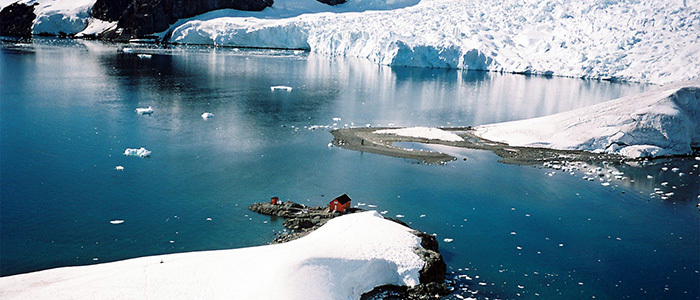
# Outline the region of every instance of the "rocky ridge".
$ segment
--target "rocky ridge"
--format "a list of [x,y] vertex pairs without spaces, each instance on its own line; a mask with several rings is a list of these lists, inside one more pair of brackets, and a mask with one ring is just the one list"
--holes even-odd
[[29,5],[17,2],[4,7],[0,12],[0,36],[31,37],[32,33],[31,29],[33,22],[36,17],[34,10],[34,6],[37,4]]

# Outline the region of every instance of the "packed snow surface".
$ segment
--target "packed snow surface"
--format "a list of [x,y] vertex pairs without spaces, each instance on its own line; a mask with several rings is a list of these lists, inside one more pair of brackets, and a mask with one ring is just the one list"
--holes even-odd
[[378,130],[374,133],[381,134],[392,134],[401,136],[421,138],[430,139],[442,140],[447,141],[463,141],[463,138],[453,133],[442,130],[438,128],[422,127],[411,127],[407,128],[393,129],[388,129]]
[[390,284],[414,286],[420,281],[418,272],[425,263],[414,253],[414,249],[420,247],[420,239],[411,233],[410,229],[383,218],[375,211],[347,215],[330,220],[327,224],[303,238],[287,243],[240,249],[196,252],[153,256],[86,266],[60,268],[0,278],[0,298],[7,299],[235,299],[359,299],[362,293],[370,291],[376,286]]
[[534,0],[483,1],[475,0],[351,0],[338,6],[328,6],[312,0],[276,0],[273,6],[260,12],[247,12],[232,10],[220,10],[177,22],[160,36],[172,33],[170,42],[255,47],[305,49],[333,56],[347,56],[364,57],[384,65],[469,69],[608,79],[612,78],[661,84],[697,78],[700,65],[700,0],[672,0],[668,1],[640,0],[635,1],[589,0],[580,1]]
[[684,155],[692,153],[691,147],[700,147],[700,81],[693,81],[664,86],[652,91],[622,98],[575,110],[538,118],[475,127],[475,134],[483,138],[506,143],[512,146],[539,147],[557,149],[613,153],[631,157],[650,157],[668,155]]

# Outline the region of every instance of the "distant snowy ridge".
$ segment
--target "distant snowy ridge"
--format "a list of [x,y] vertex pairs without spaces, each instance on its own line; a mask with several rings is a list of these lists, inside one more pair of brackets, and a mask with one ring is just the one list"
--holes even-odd
[[84,266],[60,268],[0,278],[0,298],[5,299],[310,299],[360,299],[361,294],[368,292],[377,286],[388,284],[413,286],[419,283],[419,270],[423,268],[424,262],[413,250],[420,247],[420,238],[411,233],[412,229],[384,219],[376,210],[342,216],[331,220],[325,225],[303,238],[282,244],[227,250],[194,252],[144,257],[115,262]]
[[649,157],[669,155],[685,155],[693,153],[691,147],[700,147],[700,81],[694,81],[665,86],[653,91],[609,101],[595,105],[553,115],[538,118],[479,126],[475,127],[475,134],[483,138],[506,143],[512,146],[539,147],[555,149],[613,153],[631,157]]
[[[277,48],[306,49],[331,56],[350,56],[363,57],[384,65],[469,69],[593,78],[628,80],[661,84],[697,78],[700,68],[700,0],[653,1],[649,0],[626,1],[596,0],[562,2],[555,0],[494,1],[454,0],[391,1],[355,0],[333,7],[310,0],[277,0],[272,7],[260,12],[243,12],[232,10],[216,11],[176,23],[171,28],[171,42],[184,43]],[[381,6],[387,10],[375,10]]]

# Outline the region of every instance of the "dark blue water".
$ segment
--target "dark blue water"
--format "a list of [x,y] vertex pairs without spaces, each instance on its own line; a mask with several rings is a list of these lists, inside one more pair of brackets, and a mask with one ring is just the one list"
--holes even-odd
[[[448,149],[467,159],[440,166],[424,165],[408,160],[327,147],[332,137],[326,128],[307,129],[311,126],[387,126],[466,126],[541,116],[601,102],[649,89],[643,85],[431,69],[402,69],[383,67],[361,60],[324,58],[305,53],[181,47],[166,49],[136,48],[152,55],[149,59],[117,52],[119,45],[57,40],[37,40],[32,44],[0,44],[0,274],[4,276],[62,266],[90,264],[156,254],[264,245],[282,230],[281,221],[249,212],[247,206],[273,197],[321,206],[339,194],[348,193],[355,204],[403,219],[417,229],[436,234],[451,272],[460,284],[452,297],[548,299],[697,299],[700,294],[700,214],[695,206],[700,189],[698,162],[692,158],[658,161],[642,166],[615,166],[625,179],[585,181],[586,170],[564,171],[549,168],[503,165],[490,152]],[[124,149],[144,147],[153,152],[150,158],[123,156]],[[136,115],[134,108],[153,106],[153,115]],[[292,92],[270,91],[273,85],[293,86]],[[199,116],[206,111],[216,116],[206,121]],[[110,220],[124,220],[124,224],[112,225]]]

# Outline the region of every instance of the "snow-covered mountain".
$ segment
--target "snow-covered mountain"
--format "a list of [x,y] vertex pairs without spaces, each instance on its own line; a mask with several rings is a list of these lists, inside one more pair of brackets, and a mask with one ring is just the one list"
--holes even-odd
[[[160,34],[171,42],[253,47],[304,49],[332,56],[350,56],[367,58],[382,65],[451,68],[635,81],[661,84],[698,78],[700,67],[700,0],[673,0],[665,1],[643,0],[588,0],[582,1],[536,0],[481,1],[473,0],[352,0],[333,7],[313,0],[279,0],[259,13],[228,9],[214,11],[178,21]],[[33,29],[33,33],[77,33],[90,24],[92,34],[107,29],[115,23],[93,22],[88,16],[89,6],[95,0],[19,0],[25,3],[40,3],[35,11],[38,15]],[[15,1],[0,0],[0,7]]]

